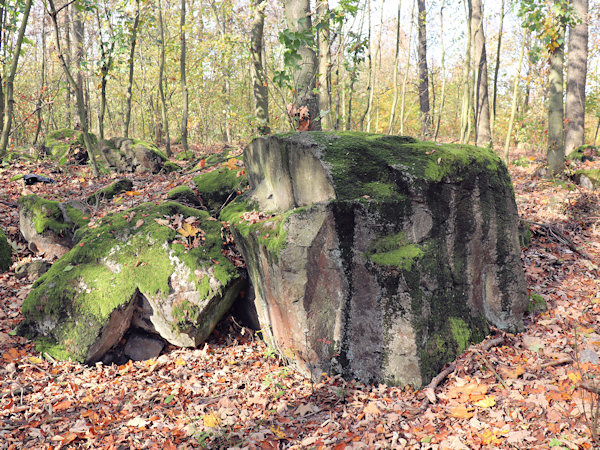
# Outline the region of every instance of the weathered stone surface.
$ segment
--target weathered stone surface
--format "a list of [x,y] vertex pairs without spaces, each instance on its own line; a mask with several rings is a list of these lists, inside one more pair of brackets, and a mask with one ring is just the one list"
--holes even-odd
[[[99,152],[104,163],[110,167],[120,172],[144,172],[149,171],[153,173],[157,173],[163,169],[168,162],[167,156],[154,145],[148,142],[133,139],[121,138],[112,138],[99,143]],[[167,171],[172,171],[172,167],[170,167]]]
[[89,214],[86,206],[76,201],[70,201],[63,203],[44,199],[34,194],[19,198],[19,214],[20,232],[29,244],[31,250],[51,258],[60,257],[72,248],[74,231],[88,222],[84,217]]
[[35,339],[38,348],[58,358],[69,358],[89,364],[98,361],[117,344],[132,326],[153,333],[178,346],[196,346],[205,339],[236,298],[243,280],[237,270],[222,253],[221,223],[210,219],[207,212],[185,207],[173,201],[159,206],[152,203],[143,204],[133,209],[104,217],[92,226],[77,230],[74,240],[79,244],[53,264],[50,270],[37,280],[22,307],[24,320],[19,327],[19,334]]
[[142,361],[158,357],[164,347],[164,342],[160,339],[144,334],[136,333],[132,333],[128,338],[125,346],[123,352],[125,356],[134,361]]
[[310,372],[332,371],[364,381],[422,385],[473,342],[481,341],[488,331],[488,322],[500,328],[515,331],[523,328],[522,316],[528,302],[517,234],[518,218],[509,175],[501,160],[491,151],[474,147],[418,142],[411,138],[353,133],[304,133],[255,139],[245,151],[246,168],[251,188],[250,195],[225,209],[221,217],[231,222],[237,244],[244,256],[256,294],[255,302],[263,333],[276,346]]
[[12,250],[10,245],[3,230],[0,227],[0,272],[4,272],[4,271],[8,270],[12,263],[12,257],[11,259]]
[[166,193],[169,200],[175,201],[184,205],[197,208],[202,206],[198,196],[194,193],[192,189],[187,186],[179,186]]
[[34,277],[38,277],[47,272],[51,266],[50,262],[40,259],[36,259],[31,261],[24,261],[16,265],[15,270],[15,276],[19,279],[24,278],[29,276]]

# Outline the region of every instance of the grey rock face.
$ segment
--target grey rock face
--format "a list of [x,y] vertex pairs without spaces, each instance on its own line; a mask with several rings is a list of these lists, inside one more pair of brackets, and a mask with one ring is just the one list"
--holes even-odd
[[99,146],[100,154],[106,164],[120,172],[143,172],[148,171],[154,173],[158,173],[163,167],[167,160],[166,156],[151,143],[124,138],[111,138],[110,140],[100,142]]
[[488,333],[488,323],[512,332],[521,329],[527,298],[517,233],[518,219],[511,183],[505,166],[493,152],[480,148],[419,142],[411,138],[351,133],[301,133],[289,136],[275,136],[254,140],[245,151],[245,164],[252,191],[243,204],[229,206],[221,215],[230,221],[256,291],[255,303],[263,334],[285,354],[311,373],[334,372],[369,382],[421,385],[428,382],[444,365]]

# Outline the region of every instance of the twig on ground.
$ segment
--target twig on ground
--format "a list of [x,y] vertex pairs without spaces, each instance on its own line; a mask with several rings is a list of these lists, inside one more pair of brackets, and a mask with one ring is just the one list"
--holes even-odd
[[495,338],[488,341],[483,344],[482,345],[482,350],[484,351],[488,351],[493,347],[497,346],[503,343],[504,343],[504,336],[500,336],[500,337]]
[[569,364],[573,363],[573,359],[570,357],[565,357],[550,361],[540,364],[540,367],[543,368],[552,367],[561,365],[565,364]]
[[591,382],[583,382],[579,384],[579,387],[583,389],[596,394],[600,394],[600,386],[594,383],[593,385]]
[[[453,362],[445,369],[432,379],[425,389],[425,391],[430,390],[430,396],[433,390],[433,399],[435,402],[435,388],[451,373],[455,371],[456,367],[456,363]],[[427,409],[428,405],[431,401],[428,395],[426,395],[422,402],[420,407],[420,411],[423,412]]]
[[550,237],[557,241],[562,243],[567,246],[570,250],[591,261],[593,261],[592,257],[583,250],[576,247],[574,243],[567,237],[557,229],[554,225],[541,223],[532,221],[525,219],[520,220],[530,225],[534,225],[542,228],[546,232],[546,236]]

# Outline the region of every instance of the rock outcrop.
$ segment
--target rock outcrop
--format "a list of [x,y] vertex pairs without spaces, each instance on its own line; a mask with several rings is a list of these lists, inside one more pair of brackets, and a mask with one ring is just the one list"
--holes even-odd
[[73,247],[73,235],[76,230],[88,222],[87,216],[89,212],[86,206],[77,201],[59,202],[44,199],[34,194],[19,198],[19,215],[20,231],[32,251],[50,258],[59,258]]
[[177,165],[169,162],[165,153],[149,142],[133,139],[115,137],[105,141],[101,141],[99,145],[99,152],[101,161],[105,164],[119,172],[148,172],[157,173],[162,170],[170,172],[179,168]]
[[511,182],[505,166],[492,151],[468,146],[420,142],[411,138],[355,133],[303,133],[255,139],[247,148],[244,156],[251,192],[226,208],[220,216],[231,224],[255,289],[255,303],[263,334],[276,347],[311,373],[334,372],[367,382],[420,385],[428,382],[445,364],[465,350],[470,343],[481,341],[488,332],[488,323],[505,330],[520,331],[527,298],[518,240],[518,218]]
[[35,340],[38,349],[61,359],[70,357],[77,361],[92,363],[100,360],[115,347],[129,330],[142,330],[144,335],[158,335],[176,346],[196,346],[206,338],[234,301],[244,281],[235,267],[222,253],[221,223],[209,217],[208,213],[171,202],[160,205],[146,203],[130,210],[103,217],[95,223],[77,230],[73,241],[77,244],[37,280],[22,307],[24,320],[19,327],[19,333]]

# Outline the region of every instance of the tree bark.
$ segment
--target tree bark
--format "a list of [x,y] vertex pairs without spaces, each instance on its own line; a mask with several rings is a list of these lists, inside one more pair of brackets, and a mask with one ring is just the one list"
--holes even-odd
[[470,125],[471,103],[472,99],[470,93],[470,89],[471,83],[470,79],[472,48],[472,32],[471,34],[472,26],[471,15],[472,11],[471,4],[471,0],[466,0],[467,12],[467,39],[465,63],[463,72],[462,89],[461,114],[460,125],[460,142],[464,144],[468,143],[470,138]]
[[181,141],[183,148],[186,153],[189,151],[188,138],[188,111],[189,105],[187,79],[186,78],[186,0],[181,0],[180,25],[181,30],[180,55],[180,83],[182,94],[182,107],[181,130]]
[[36,103],[37,119],[36,130],[32,144],[34,146],[36,145],[40,135],[42,126],[42,106],[44,98],[46,94],[46,19],[43,14],[42,21],[42,35],[41,33],[42,47],[41,72],[40,77],[40,89]]
[[525,39],[522,44],[521,49],[518,66],[513,85],[512,101],[511,106],[511,111],[505,143],[504,152],[504,161],[508,166],[509,156],[509,149],[514,123],[517,107],[518,93],[518,89],[520,77],[521,70],[525,52]]
[[159,0],[158,5],[159,26],[160,40],[160,60],[159,65],[158,86],[161,110],[161,117],[162,127],[165,133],[166,149],[167,156],[172,156],[170,139],[169,126],[165,93],[164,89],[165,49],[165,38],[164,21],[162,11],[162,1]]
[[549,93],[548,94],[548,137],[547,160],[549,169],[553,175],[561,174],[564,169],[564,159],[565,155],[564,144],[564,116],[563,93],[563,81],[564,47],[563,43],[565,30],[563,25],[558,24],[558,34],[557,47],[550,55]]
[[419,94],[420,118],[421,126],[421,138],[427,138],[431,136],[430,106],[429,101],[429,87],[427,61],[426,18],[426,9],[425,0],[417,0],[418,10],[418,41],[419,39],[418,56],[419,82],[418,84]]
[[493,85],[493,90],[491,112],[491,126],[493,129],[495,123],[497,103],[497,86],[500,63],[500,58],[502,37],[503,33],[504,13],[505,0],[501,0],[501,9],[499,29],[496,56],[496,62],[494,70]]
[[14,80],[16,75],[21,48],[27,25],[28,19],[32,4],[32,0],[27,0],[24,7],[22,20],[16,40],[14,44],[12,55],[12,63],[5,80],[4,104],[3,113],[3,123],[2,132],[0,138],[0,159],[6,154],[11,129],[14,104]]
[[441,57],[441,69],[442,85],[441,89],[439,111],[438,111],[434,134],[434,141],[437,141],[439,133],[442,115],[445,102],[445,91],[446,87],[445,70],[445,51],[443,35],[443,11],[445,7],[445,0],[442,0],[440,7],[440,35]]
[[[76,95],[77,109],[85,147],[88,154],[89,161],[91,162],[94,176],[98,177],[98,169],[95,156],[94,147],[89,133],[87,115],[87,111],[84,98],[83,83],[78,83],[73,76],[67,64],[61,49],[59,25],[57,20],[58,12],[55,7],[53,0],[48,0],[49,14],[53,24],[56,43],[56,47],[58,56],[70,85]],[[81,69],[79,69],[78,78],[82,78]]]
[[482,5],[481,0],[471,0],[471,6],[472,10],[471,15],[471,23],[474,62],[476,75],[474,79],[474,104],[475,112],[474,116],[475,128],[475,145],[485,147],[492,147],[492,139],[490,121],[490,116],[488,92],[488,77],[486,53],[485,39],[483,25]]
[[132,33],[130,43],[130,50],[128,66],[129,66],[129,70],[126,100],[126,106],[124,126],[124,136],[128,138],[131,119],[132,99],[132,92],[134,71],[135,51],[137,40],[137,36],[140,19],[140,0],[136,0],[136,11],[134,21],[132,28]]
[[413,2],[411,10],[409,36],[407,55],[402,87],[401,101],[400,124],[400,134],[404,136],[405,111],[406,91],[408,80],[410,62],[410,58],[412,39],[414,20],[414,10],[415,2]]
[[[113,59],[113,54],[115,43],[114,39],[108,48],[100,39],[100,47],[102,59],[102,64],[100,70],[101,80],[100,105],[98,119],[99,136],[100,140],[104,140],[105,137],[104,132],[104,121],[106,110],[106,91],[108,79],[108,75],[112,67]],[[99,9],[97,9],[96,12],[97,21],[99,31],[101,28],[101,21]]]
[[399,60],[400,36],[401,24],[401,0],[398,0],[397,11],[396,37],[396,41],[394,57],[393,86],[393,99],[388,127],[388,134],[392,134],[398,100],[399,96],[398,75],[399,70],[398,66]]
[[257,124],[257,131],[263,135],[270,134],[269,117],[268,83],[265,72],[265,67],[263,59],[264,26],[265,16],[265,9],[267,5],[267,0],[254,0],[254,15],[251,30],[251,40],[250,51],[252,63],[251,66],[251,72],[253,88],[254,108]]
[[[294,71],[293,78],[296,89],[294,105],[297,109],[307,106],[309,117],[308,130],[321,130],[321,123],[319,115],[319,101],[315,92],[317,69],[317,61],[316,54],[312,46],[302,46],[298,51],[303,60]],[[285,0],[284,5],[285,15],[288,28],[294,31],[310,31],[312,27],[310,4],[310,0]]]
[[566,104],[565,154],[569,154],[576,148],[584,144],[585,132],[585,92],[587,68],[588,40],[588,0],[573,0],[573,4],[580,22],[575,25],[569,32]]
[[366,91],[367,105],[362,116],[360,120],[360,131],[364,131],[364,122],[372,103],[373,75],[372,47],[371,42],[371,33],[372,29],[371,20],[372,16],[371,11],[371,1],[368,1],[367,12],[368,19],[367,34],[367,57],[366,55],[367,63],[367,86]]
[[321,117],[321,126],[326,129],[331,129],[333,125],[331,90],[331,62],[329,10],[328,0],[317,0],[317,15],[320,25],[317,34],[318,46],[319,50],[318,57],[318,74],[319,96],[319,106]]

